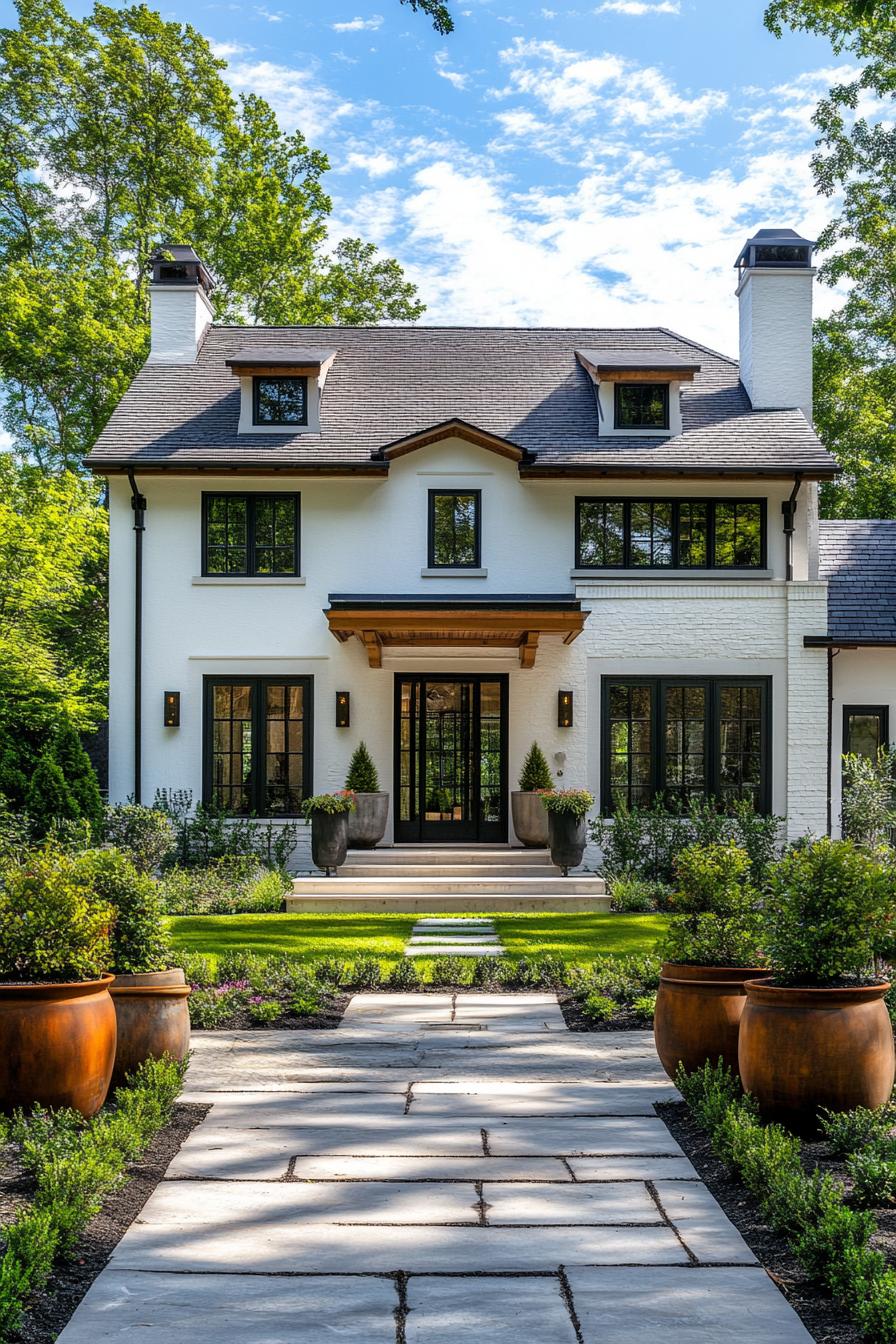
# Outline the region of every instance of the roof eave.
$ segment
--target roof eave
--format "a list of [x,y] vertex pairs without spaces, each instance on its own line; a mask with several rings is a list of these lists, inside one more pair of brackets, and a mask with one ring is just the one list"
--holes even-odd
[[588,479],[613,478],[622,479],[663,478],[714,479],[722,477],[729,479],[751,479],[758,478],[791,480],[797,474],[805,480],[834,480],[840,471],[839,467],[810,467],[802,464],[778,465],[774,467],[736,466],[649,465],[567,464],[536,460],[520,464],[520,476],[530,479],[547,478]]
[[97,476],[126,475],[131,472],[147,475],[179,475],[183,476],[217,474],[254,475],[258,476],[287,474],[293,476],[362,476],[385,477],[389,471],[389,461],[371,459],[363,462],[261,463],[223,461],[176,463],[145,462],[136,460],[123,461],[93,460],[83,459],[83,466]]

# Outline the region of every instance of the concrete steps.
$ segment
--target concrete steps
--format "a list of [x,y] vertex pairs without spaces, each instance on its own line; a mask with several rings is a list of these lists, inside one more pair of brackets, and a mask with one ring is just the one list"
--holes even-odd
[[548,852],[500,847],[429,847],[406,846],[351,852],[337,877],[309,876],[295,879],[285,905],[289,913],[381,912],[434,913],[493,911],[596,912],[610,909],[603,879],[585,873],[564,878],[550,862]]

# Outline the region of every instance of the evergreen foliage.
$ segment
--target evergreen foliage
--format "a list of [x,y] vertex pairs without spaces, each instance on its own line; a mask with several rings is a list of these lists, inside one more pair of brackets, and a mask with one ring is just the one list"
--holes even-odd
[[95,836],[101,835],[103,821],[103,806],[96,774],[78,733],[66,717],[55,732],[52,747],[53,756],[61,771],[75,807],[77,818],[88,821]]
[[38,839],[49,835],[58,821],[77,821],[79,814],[75,801],[58,764],[48,749],[40,758],[32,776],[25,795],[25,806],[34,834]]
[[554,786],[554,781],[547,761],[538,743],[533,741],[523,765],[519,779],[519,787],[521,791],[528,792],[543,790],[551,790]]
[[379,782],[377,770],[363,739],[356,748],[352,756],[345,782],[345,789],[356,793],[374,793],[379,792]]

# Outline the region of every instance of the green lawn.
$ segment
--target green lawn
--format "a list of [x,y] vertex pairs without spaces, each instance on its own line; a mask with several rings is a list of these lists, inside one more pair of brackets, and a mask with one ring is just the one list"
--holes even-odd
[[[330,955],[348,958],[370,954],[391,962],[400,957],[415,921],[414,916],[346,914],[320,915],[290,914],[179,916],[170,920],[175,948],[215,955],[236,949],[266,954],[289,953],[308,961]],[[568,962],[587,961],[601,955],[642,954],[652,952],[665,926],[665,916],[653,914],[517,914],[492,916],[509,955],[515,957],[552,953]]]

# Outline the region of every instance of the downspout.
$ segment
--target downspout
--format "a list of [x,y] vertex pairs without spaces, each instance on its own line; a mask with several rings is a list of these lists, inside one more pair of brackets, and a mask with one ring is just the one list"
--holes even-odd
[[135,548],[134,555],[134,774],[133,801],[138,805],[141,801],[142,751],[142,654],[143,632],[143,534],[145,530],[146,499],[139,491],[133,470],[128,467],[127,474],[131,490],[131,505],[134,515]]
[[784,524],[783,529],[785,538],[786,560],[786,580],[789,582],[793,580],[793,537],[795,529],[796,502],[802,482],[802,474],[796,473],[794,480],[794,485],[788,499],[782,503],[782,511],[784,518]]
[[833,659],[841,651],[830,646],[827,650],[827,679],[828,701],[827,724],[827,834],[829,838],[832,834],[832,800],[833,766],[832,750],[833,746],[833,705],[834,701],[833,678]]

